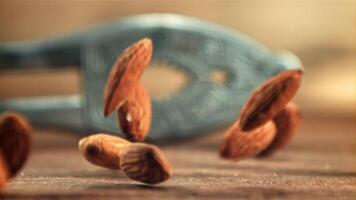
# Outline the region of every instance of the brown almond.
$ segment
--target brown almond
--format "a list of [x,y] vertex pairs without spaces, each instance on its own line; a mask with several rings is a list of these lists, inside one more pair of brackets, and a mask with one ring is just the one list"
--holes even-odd
[[121,138],[106,134],[96,134],[84,138],[79,141],[79,148],[81,152],[88,161],[96,165],[112,169],[120,169],[120,160],[122,155],[122,151],[131,143]]
[[151,122],[151,103],[150,98],[145,88],[139,83],[133,89],[127,98],[124,104],[118,108],[117,114],[119,122],[121,129],[130,141],[143,141],[146,137],[150,128]]
[[126,174],[129,177],[134,180],[149,184],[157,184],[166,181],[171,175],[171,168],[168,162],[165,158],[160,150],[156,147],[152,145],[145,144],[139,143],[134,143],[128,148],[127,148],[125,153],[123,154],[121,162],[120,167]]
[[253,92],[247,102],[244,106],[241,111],[240,120],[240,126],[243,131],[250,131],[262,125],[275,117],[277,113],[279,113],[295,95],[301,83],[302,70],[298,69],[299,70],[290,70],[282,72],[273,77],[265,82]]
[[14,177],[23,166],[27,160],[30,152],[31,140],[31,133],[32,129],[31,126],[25,117],[17,113],[11,112],[1,114],[0,119],[0,150],[2,151],[5,162],[9,169],[9,177]]
[[240,127],[239,121],[237,121],[227,132],[226,136],[225,136],[223,144],[220,150],[220,156],[227,159],[239,160],[252,157],[257,155],[269,146],[275,136],[276,132],[276,127],[273,121],[270,121],[258,128],[247,132],[243,131]]
[[294,136],[299,126],[300,122],[300,112],[298,106],[292,103],[290,103],[280,112],[279,112],[273,120],[276,124],[277,132],[275,137],[271,144],[263,151],[258,155],[262,157],[264,156],[268,156],[285,147],[291,140]]
[[137,181],[149,184],[156,184],[167,180],[171,174],[171,168],[168,162],[158,147],[142,143],[131,143],[119,137],[105,134],[97,134],[82,139],[79,143],[79,149],[88,161],[96,165],[112,169],[122,169],[127,175],[127,176]]
[[153,47],[152,42],[149,38],[144,38],[127,48],[117,59],[109,75],[104,91],[104,117],[108,116],[111,112],[115,111],[117,107],[124,103],[128,95],[133,89],[136,85],[145,68],[147,67],[151,59]]
[[0,151],[0,191],[5,187],[8,181],[10,175],[9,173],[9,169],[7,164],[5,160],[5,158],[1,150]]

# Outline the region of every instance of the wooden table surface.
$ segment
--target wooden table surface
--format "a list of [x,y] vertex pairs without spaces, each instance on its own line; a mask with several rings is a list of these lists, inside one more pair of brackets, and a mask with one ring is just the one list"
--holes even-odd
[[32,155],[23,172],[17,177],[13,179],[0,197],[0,199],[157,199],[298,199],[356,199],[356,138],[354,121],[345,120],[305,118],[299,134],[288,147],[274,156],[266,159],[251,159],[238,162],[231,162],[220,159],[217,155],[217,150],[223,134],[217,133],[183,142],[161,147],[173,166],[173,176],[165,183],[155,186],[147,186],[129,179],[121,171],[113,171],[91,165],[82,157],[77,148],[77,142],[81,137],[70,132],[38,128],[34,135],[34,142]]

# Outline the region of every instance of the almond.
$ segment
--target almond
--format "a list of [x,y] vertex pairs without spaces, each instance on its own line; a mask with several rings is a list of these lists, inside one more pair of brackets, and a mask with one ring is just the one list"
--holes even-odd
[[288,103],[292,99],[296,93],[301,83],[302,70],[298,69],[299,70],[290,70],[282,72],[273,77],[265,82],[253,92],[247,102],[244,106],[241,111],[240,120],[240,126],[243,131],[250,131],[262,125],[275,117]]
[[114,111],[121,105],[123,104],[129,94],[137,84],[144,70],[148,65],[151,59],[153,47],[151,39],[144,38],[129,47],[120,55],[112,68],[107,81],[104,91],[104,115],[105,117]]
[[10,175],[9,174],[9,169],[7,164],[5,160],[5,158],[1,150],[0,151],[0,191],[5,187]]
[[25,117],[17,113],[11,112],[1,114],[0,119],[0,149],[2,152],[5,162],[8,167],[9,173],[9,177],[14,177],[23,166],[27,160],[30,152],[31,140],[31,133],[32,129],[31,126]]
[[262,126],[253,130],[246,132],[241,129],[239,121],[237,121],[227,132],[226,136],[225,136],[223,144],[220,150],[220,156],[224,158],[235,160],[239,160],[252,157],[258,155],[262,151],[268,147],[271,143],[276,133],[276,127],[273,121],[268,122]]
[[260,156],[268,156],[272,154],[286,146],[291,140],[294,136],[299,126],[300,122],[300,114],[298,106],[292,103],[289,103],[282,111],[277,114],[273,120],[276,124],[277,132],[275,137],[271,144],[263,151],[258,155]]
[[123,132],[127,137],[131,141],[143,141],[146,137],[150,128],[152,115],[150,98],[145,88],[141,84],[137,84],[133,89],[128,96],[126,101],[118,108],[117,115],[119,120],[119,124]]
[[166,181],[171,175],[171,168],[169,164],[161,152],[158,148],[152,145],[145,144],[141,144],[137,143],[138,144],[133,144],[128,148],[127,148],[125,153],[123,154],[120,166],[123,171],[125,172],[127,176],[137,181],[138,181],[150,184],[155,184]]
[[101,133],[90,136],[84,138],[79,141],[79,149],[86,159],[93,164],[111,169],[120,169],[120,160],[122,155],[122,151],[131,143],[119,137]]
[[93,164],[112,169],[121,169],[129,177],[137,181],[149,184],[156,184],[167,180],[171,174],[171,168],[168,162],[158,147],[143,143],[131,143],[119,137],[105,134],[97,134],[84,138],[79,141],[79,149],[87,160]]

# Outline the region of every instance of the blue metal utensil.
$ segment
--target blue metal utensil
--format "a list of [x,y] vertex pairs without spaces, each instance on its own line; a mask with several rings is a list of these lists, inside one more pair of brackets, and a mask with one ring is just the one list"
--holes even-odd
[[[107,119],[103,118],[102,111],[102,93],[109,71],[117,56],[129,45],[144,37],[152,38],[154,46],[153,62],[165,62],[181,70],[190,77],[189,82],[178,94],[169,99],[153,101],[153,114],[152,127],[149,134],[150,139],[162,141],[182,139],[209,132],[227,126],[238,116],[241,107],[253,89],[265,80],[281,71],[289,69],[300,68],[301,64],[298,58],[292,54],[287,52],[275,54],[245,35],[227,28],[185,16],[169,14],[146,14],[127,18],[120,21],[102,25],[85,31],[61,38],[48,41],[40,41],[23,44],[4,44],[0,46],[0,66],[19,68],[26,68],[36,65],[55,67],[69,64],[81,66],[83,91],[81,96],[66,98],[43,98],[34,100],[26,99],[11,101],[3,101],[0,105],[1,110],[16,110],[22,112],[35,122],[71,127],[86,131],[103,131],[116,134],[121,134],[114,116]],[[223,84],[211,80],[211,74],[217,71],[227,74]]]

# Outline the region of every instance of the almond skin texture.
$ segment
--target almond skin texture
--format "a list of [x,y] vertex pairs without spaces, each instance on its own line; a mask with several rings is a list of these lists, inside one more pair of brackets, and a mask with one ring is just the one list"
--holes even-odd
[[150,129],[152,113],[151,108],[151,103],[150,98],[145,88],[141,84],[137,84],[131,92],[124,104],[120,106],[117,112],[117,115],[121,129],[128,139],[135,142],[139,141],[143,141],[146,137]]
[[275,136],[276,132],[276,127],[273,121],[270,121],[258,128],[251,131],[247,132],[242,131],[240,127],[239,121],[237,121],[228,131],[224,139],[224,142],[220,150],[220,156],[223,158],[229,159],[237,161],[243,159],[249,158],[257,155],[269,146],[273,140]]
[[275,117],[288,103],[294,96],[300,86],[301,82],[302,74],[302,70],[289,70],[280,73],[265,82],[259,87],[254,91],[241,111],[240,120],[240,126],[243,131],[250,131],[257,128]]
[[153,47],[151,39],[144,38],[127,48],[117,59],[109,75],[104,91],[104,115],[105,117],[114,111],[123,104],[129,94],[137,84],[143,72],[148,65],[151,59]]
[[28,158],[30,152],[31,140],[31,133],[32,129],[31,126],[25,117],[17,113],[11,112],[1,114],[0,119],[0,149],[2,152],[5,162],[8,167],[9,173],[10,178],[15,176],[18,172],[24,165]]
[[120,169],[120,160],[122,155],[122,151],[131,143],[119,137],[113,136],[106,134],[94,134],[96,135],[89,136],[84,138],[79,141],[79,149],[86,159],[93,164],[111,169]]
[[158,148],[152,145],[145,144],[139,143],[134,143],[129,147],[123,155],[120,166],[122,170],[126,173],[127,176],[134,180],[148,184],[157,184],[166,181],[171,175],[171,168],[168,162]]
[[277,151],[285,147],[291,140],[294,136],[299,126],[301,117],[300,116],[300,112],[298,106],[292,103],[289,103],[286,108],[285,108],[273,119],[276,125],[277,131],[276,135],[274,139],[270,145],[263,151],[258,156],[263,157],[271,155]]

